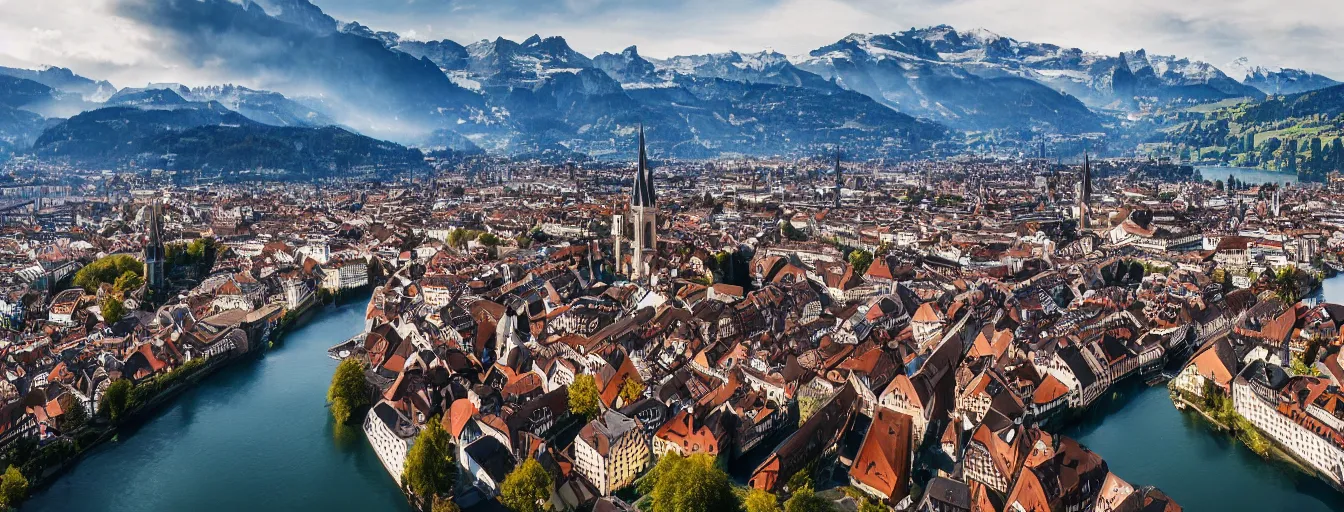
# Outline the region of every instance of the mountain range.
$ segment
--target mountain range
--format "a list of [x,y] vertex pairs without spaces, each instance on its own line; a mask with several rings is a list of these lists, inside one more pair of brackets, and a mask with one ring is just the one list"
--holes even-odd
[[[326,127],[415,146],[511,155],[626,155],[632,150],[636,129],[646,127],[651,152],[660,157],[701,158],[723,155],[811,155],[839,145],[857,157],[901,157],[926,152],[966,133],[990,133],[1001,139],[1027,139],[1049,134],[1114,133],[1130,129],[1128,120],[1225,101],[1263,102],[1276,96],[1330,88],[1338,82],[1303,70],[1256,67],[1242,60],[1223,66],[1138,50],[1110,55],[941,26],[884,34],[854,34],[802,55],[788,56],[771,51],[646,58],[635,48],[589,56],[572,49],[564,38],[534,36],[519,42],[500,37],[463,44],[450,40],[417,41],[350,21],[337,21],[306,0],[153,0],[128,4],[121,14],[155,30],[171,51],[254,86],[157,84],[123,89],[58,68],[31,70],[0,67],[0,153],[24,151],[47,158],[96,159],[98,155],[72,145],[87,142],[117,163],[134,160],[125,148],[80,138],[108,136],[135,147],[135,155],[164,154],[181,141],[157,132],[135,142],[93,129],[88,116],[96,113],[102,124],[116,119],[129,126],[160,126],[173,133],[222,126],[269,135],[319,132]],[[156,116],[168,116],[181,122],[159,123]]]

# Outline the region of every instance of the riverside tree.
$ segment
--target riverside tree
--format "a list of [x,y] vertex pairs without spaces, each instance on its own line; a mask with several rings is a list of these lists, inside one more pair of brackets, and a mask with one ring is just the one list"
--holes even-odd
[[456,483],[457,469],[449,434],[442,427],[440,417],[434,417],[427,422],[425,427],[417,436],[407,456],[401,482],[416,495],[426,499],[433,499],[441,495],[451,493]]
[[130,381],[123,379],[118,379],[110,384],[104,392],[100,400],[98,413],[109,418],[112,422],[116,422],[120,420],[128,408],[132,386]]
[[568,395],[569,409],[572,414],[579,415],[589,419],[595,418],[599,410],[600,397],[595,378],[589,374],[580,374],[575,377],[574,381],[569,387]]
[[500,502],[506,507],[515,512],[543,512],[551,494],[553,482],[551,476],[540,463],[533,458],[529,457],[506,476],[500,487]]
[[347,358],[339,364],[332,378],[327,397],[334,419],[341,424],[348,422],[354,410],[369,404],[370,399],[367,391],[363,365],[357,359]]
[[0,479],[0,506],[6,509],[13,508],[17,508],[27,496],[29,487],[29,482],[19,470],[14,466],[10,464]]

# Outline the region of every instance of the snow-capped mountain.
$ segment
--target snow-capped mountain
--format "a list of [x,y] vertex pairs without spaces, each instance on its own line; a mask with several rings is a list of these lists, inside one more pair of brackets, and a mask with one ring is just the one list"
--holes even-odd
[[1247,58],[1242,57],[1225,66],[1229,74],[1240,79],[1242,83],[1256,88],[1267,94],[1276,95],[1301,93],[1330,87],[1341,83],[1325,76],[1298,69],[1281,68],[1252,65]]
[[[558,36],[533,36],[519,42],[500,37],[463,45],[449,39],[417,41],[351,21],[337,21],[307,0],[201,0],[164,3],[153,19],[203,19],[228,21],[210,26],[161,22],[153,26],[190,58],[249,85],[201,87],[161,84],[121,91],[58,68],[37,71],[0,69],[0,73],[51,86],[49,95],[10,110],[61,118],[106,105],[166,111],[210,105],[270,126],[312,127],[338,123],[363,133],[426,146],[513,154],[578,153],[599,156],[632,149],[634,131],[641,123],[649,129],[651,150],[661,156],[704,157],[726,154],[811,154],[839,144],[856,156],[901,155],[928,148],[954,131],[997,131],[1009,138],[1040,133],[1124,132],[1124,117],[1232,98],[1251,98],[1332,84],[1333,80],[1306,72],[1241,66],[1230,75],[1209,63],[1139,50],[1110,55],[1009,38],[986,30],[959,31],[947,25],[887,34],[854,34],[800,56],[788,57],[771,50],[644,58],[634,46],[589,58]],[[238,51],[240,44],[252,44],[252,51]]]
[[752,83],[761,83],[813,88],[820,90],[834,90],[836,86],[820,76],[800,69],[793,65],[785,55],[767,50],[756,53],[727,52],[723,53],[672,57],[668,59],[651,61],[656,68],[690,76],[717,78]]
[[970,71],[960,63],[946,61],[940,53],[977,59],[993,56],[993,49],[980,44],[969,44],[960,35],[937,47],[914,32],[896,34],[853,34],[835,43],[794,59],[798,67],[835,82],[839,86],[865,94],[896,110],[933,119],[961,129],[980,130],[1003,128],[1074,132],[1095,131],[1101,128],[1101,119],[1076,98],[1011,73],[981,75]]
[[103,102],[118,90],[111,83],[105,80],[96,81],[77,74],[66,68],[47,66],[35,70],[14,68],[0,66],[0,75],[7,75],[30,80],[47,86],[60,92],[75,96],[81,100],[89,102]]
[[1240,83],[1208,63],[1170,56],[1150,55],[1143,49],[1110,56],[1049,44],[1021,41],[980,29],[960,33],[948,25],[884,35],[850,36],[854,39],[868,42],[868,47],[876,46],[884,57],[906,61],[905,67],[931,68],[938,64],[950,64],[969,73],[986,78],[1018,77],[1028,79],[1078,98],[1092,108],[1127,111],[1137,111],[1186,104],[1195,104],[1237,97],[1258,97],[1263,95],[1259,90]]

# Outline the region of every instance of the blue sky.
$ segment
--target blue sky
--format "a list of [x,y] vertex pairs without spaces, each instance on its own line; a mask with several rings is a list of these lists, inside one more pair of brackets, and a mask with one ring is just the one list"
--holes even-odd
[[[1344,0],[621,0],[313,0],[336,19],[361,22],[378,30],[393,30],[415,39],[452,39],[462,43],[501,36],[520,40],[532,34],[564,36],[574,48],[589,55],[637,44],[643,54],[655,57],[731,50],[756,51],[769,48],[788,54],[801,54],[855,32],[888,32],[945,23],[963,30],[982,28],[1017,39],[1052,43],[1106,53],[1145,48],[1151,53],[1173,54],[1207,61],[1219,66],[1245,55],[1255,64],[1303,68],[1344,79],[1344,36]],[[231,80],[209,74],[209,68],[173,60],[176,53],[143,22],[116,14],[119,2],[199,1],[195,0],[0,0],[0,64],[22,66],[59,65],[122,85],[142,85],[153,80],[201,83]]]

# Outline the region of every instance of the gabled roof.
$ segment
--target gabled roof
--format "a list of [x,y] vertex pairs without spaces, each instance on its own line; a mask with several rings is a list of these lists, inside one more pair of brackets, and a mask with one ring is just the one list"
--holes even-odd
[[908,487],[911,459],[911,434],[913,421],[911,417],[885,408],[878,408],[849,473],[852,479],[885,494],[888,502],[895,503],[905,498],[909,492]]

